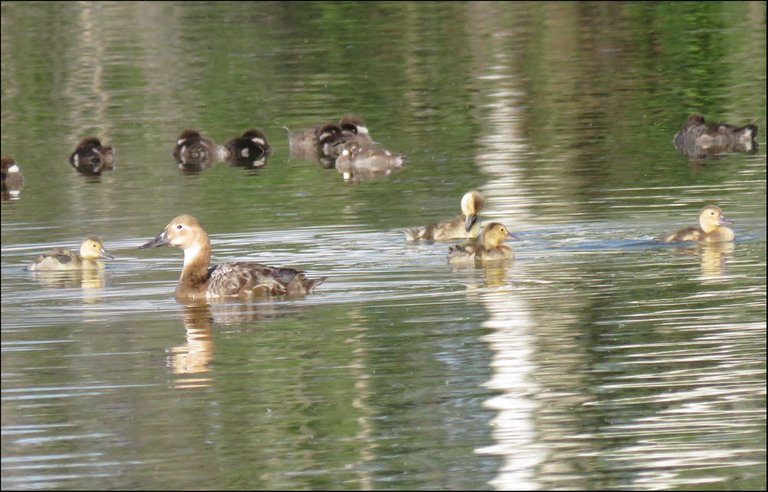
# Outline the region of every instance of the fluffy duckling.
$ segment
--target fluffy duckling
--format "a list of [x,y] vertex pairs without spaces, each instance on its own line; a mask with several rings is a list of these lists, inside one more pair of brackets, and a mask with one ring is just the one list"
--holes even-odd
[[100,270],[104,268],[103,262],[98,261],[99,258],[114,259],[114,257],[105,250],[103,243],[98,237],[88,237],[82,243],[80,247],[79,253],[75,253],[68,249],[62,248],[57,248],[47,253],[38,256],[35,260],[27,269],[31,271],[61,271],[84,270]]
[[674,233],[663,236],[660,240],[664,242],[689,241],[712,242],[726,242],[733,241],[735,236],[733,230],[725,226],[733,222],[726,217],[718,206],[712,205],[707,205],[699,212],[699,227],[693,226],[686,227]]
[[2,178],[2,194],[18,195],[23,186],[23,176],[18,165],[12,157],[8,156],[3,156],[0,160],[1,166],[0,166]]
[[69,157],[70,164],[79,172],[83,174],[96,175],[100,174],[104,170],[111,170],[114,166],[114,149],[110,146],[103,146],[98,138],[94,137],[87,137],[80,142],[73,153]]
[[501,260],[514,259],[514,250],[509,246],[502,243],[508,239],[512,239],[517,240],[518,238],[510,234],[507,228],[503,224],[496,222],[491,222],[484,226],[480,235],[477,239],[470,239],[461,244],[450,247],[448,261],[453,264],[480,263]]
[[375,145],[362,145],[356,140],[351,140],[343,144],[341,153],[336,160],[335,166],[338,172],[342,173],[345,181],[365,179],[388,175],[393,171],[403,167],[403,157]]
[[229,162],[236,165],[251,167],[260,167],[266,165],[267,159],[271,152],[271,148],[263,132],[259,129],[252,128],[247,130],[239,137],[234,138],[230,140],[223,146],[217,149],[217,153],[220,160]]
[[179,247],[184,250],[184,262],[182,272],[174,294],[177,299],[206,299],[226,297],[262,297],[286,295],[304,295],[325,281],[326,277],[314,279],[306,278],[305,272],[293,269],[272,267],[252,262],[227,262],[210,268],[211,248],[209,236],[196,218],[190,215],[180,215],[172,220],[155,238],[139,247],[142,249],[167,245]]
[[480,230],[480,226],[478,220],[478,215],[484,206],[484,197],[477,191],[473,190],[464,194],[461,200],[461,206],[462,214],[451,220],[431,224],[422,228],[412,228],[404,230],[407,241],[429,240],[442,241],[456,239],[473,238],[477,236]]
[[353,114],[349,114],[342,117],[339,122],[339,125],[343,133],[362,144],[372,144],[373,142],[369,134],[369,131],[364,122],[361,118]]
[[754,139],[757,135],[757,127],[753,123],[740,127],[725,123],[707,123],[703,115],[699,113],[691,113],[682,128],[674,137],[673,142],[676,148],[685,155],[696,156],[738,151],[749,152],[757,148]]
[[182,132],[176,144],[173,154],[180,168],[197,169],[210,166],[213,162],[215,154],[215,146],[212,140],[202,135],[197,131],[193,129],[187,129]]

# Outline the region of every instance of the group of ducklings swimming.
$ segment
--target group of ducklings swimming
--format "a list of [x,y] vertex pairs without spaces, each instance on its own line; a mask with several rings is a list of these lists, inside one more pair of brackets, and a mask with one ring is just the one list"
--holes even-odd
[[[174,293],[178,299],[212,299],[226,297],[240,297],[244,298],[305,295],[324,282],[328,277],[308,278],[304,271],[289,268],[273,267],[253,262],[227,262],[211,267],[211,244],[207,232],[195,217],[186,214],[175,217],[156,237],[139,247],[143,249],[161,246],[175,246],[184,250],[184,264]],[[483,196],[476,189],[463,194],[460,204],[461,214],[454,218],[420,227],[404,229],[406,241],[464,241],[448,248],[448,262],[457,265],[480,265],[514,258],[514,249],[505,243],[509,239],[517,240],[501,222],[489,222],[481,227],[478,216],[486,204]],[[330,123],[299,132],[287,130],[292,153],[315,157],[322,162],[330,162],[352,174],[356,166],[374,172],[385,163],[395,166],[402,166],[402,157],[385,150],[372,141],[362,120],[346,115],[338,124]],[[215,152],[221,157],[235,159],[267,158],[271,150],[262,131],[250,128],[241,136],[231,140],[217,151],[212,141],[193,130],[183,131],[173,155],[183,163],[212,161]],[[32,271],[98,270],[105,268],[100,259],[113,259],[99,238],[89,237],[83,241],[78,254],[61,247],[40,256],[27,268]],[[734,241],[734,231],[726,226],[732,223],[717,205],[707,205],[699,212],[699,225],[687,227],[659,238],[662,242],[695,241],[709,243]],[[675,143],[691,139],[699,145],[714,141],[724,142],[755,137],[757,129],[754,125],[740,127],[724,124],[705,124],[701,115],[693,114],[675,138]],[[115,159],[112,147],[102,147],[97,138],[84,139],[69,159],[73,166],[110,166]],[[3,184],[17,172],[15,162],[10,158],[2,157]],[[360,155],[362,164],[356,164],[351,154]]]
[[[214,266],[210,265],[212,249],[208,234],[195,217],[185,214],[176,217],[155,237],[138,248],[143,249],[162,246],[175,246],[184,250],[184,260],[181,274],[175,290],[176,298],[182,300],[209,299],[228,297],[254,298],[280,296],[299,296],[308,294],[328,277],[308,278],[303,270],[269,266],[253,262],[227,262]],[[465,242],[449,247],[448,261],[452,264],[484,264],[514,259],[514,250],[503,242],[511,238],[516,239],[501,222],[489,222],[480,229],[477,216],[484,202],[481,194],[473,190],[464,195],[461,202],[463,213],[456,218],[405,231],[407,240],[445,241],[465,238]],[[60,248],[39,256],[27,269],[34,271],[58,271],[104,269],[100,258],[113,259],[99,238],[89,237],[82,243],[79,254]],[[716,205],[706,205],[699,214],[699,226],[687,227],[658,239],[665,242],[684,241],[717,242],[734,241],[734,232],[726,225],[732,223]]]

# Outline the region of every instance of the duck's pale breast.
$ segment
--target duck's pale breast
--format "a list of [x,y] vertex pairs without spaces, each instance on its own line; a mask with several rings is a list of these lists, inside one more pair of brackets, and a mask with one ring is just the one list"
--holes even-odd
[[485,248],[480,250],[476,256],[477,260],[482,263],[503,260],[514,259],[514,250],[509,246],[503,244],[493,248]]
[[704,235],[704,237],[700,240],[707,242],[729,242],[734,240],[735,236],[733,230],[727,227],[723,227],[721,226],[714,230]]

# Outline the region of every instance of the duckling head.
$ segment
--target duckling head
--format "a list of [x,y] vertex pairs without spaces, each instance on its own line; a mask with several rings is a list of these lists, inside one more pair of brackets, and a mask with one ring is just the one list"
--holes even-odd
[[705,119],[703,115],[697,112],[694,112],[689,115],[686,122],[686,127],[690,127],[695,126],[702,125],[705,123]]
[[199,140],[202,138],[200,133],[196,130],[192,129],[187,129],[182,132],[177,141],[177,146],[182,147],[180,146],[186,145],[192,141]]
[[482,242],[485,247],[489,249],[498,247],[502,243],[510,238],[518,239],[515,236],[511,236],[506,226],[497,222],[491,222],[484,226],[482,234]]
[[327,123],[317,128],[315,135],[318,142],[322,144],[328,141],[333,140],[339,137],[342,133],[340,126],[333,123]]
[[80,142],[77,147],[78,149],[82,149],[94,147],[102,147],[101,143],[99,139],[95,137],[87,137]]
[[700,212],[699,217],[699,221],[701,229],[708,233],[718,229],[718,227],[728,224],[732,224],[732,221],[726,217],[718,206],[712,205],[706,205]]
[[345,116],[341,118],[339,125],[343,131],[347,131],[354,134],[367,135],[369,132],[363,120],[359,117],[355,115],[350,114]]
[[266,137],[264,133],[258,129],[252,128],[245,131],[242,135],[242,137],[252,140],[255,144],[260,145],[266,145]]
[[20,168],[12,157],[7,157],[3,156],[1,159],[1,161],[2,178],[4,181],[8,174],[20,173]]
[[80,249],[80,255],[82,259],[93,260],[98,258],[111,259],[115,258],[105,250],[103,243],[99,238],[91,236],[85,239],[82,243]]
[[461,208],[462,212],[465,216],[465,229],[468,233],[477,220],[479,212],[481,211],[484,206],[484,197],[477,191],[473,190],[468,192],[462,197],[461,204]]

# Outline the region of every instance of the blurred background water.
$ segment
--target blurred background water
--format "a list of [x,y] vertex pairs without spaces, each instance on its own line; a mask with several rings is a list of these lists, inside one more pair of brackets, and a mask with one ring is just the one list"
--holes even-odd
[[[15,157],[25,176],[24,188],[2,202],[2,489],[644,489],[765,489],[766,179],[766,2],[361,2],[2,2],[2,154]],[[196,215],[211,235],[215,261],[238,259],[303,269],[330,279],[305,299],[183,305],[172,298],[183,255],[176,249],[137,250],[180,212]],[[385,178],[353,183],[313,162],[289,157],[285,127],[301,130],[352,112],[363,117],[377,142],[406,156],[406,168]],[[487,197],[482,219],[503,221],[518,238],[514,263],[486,268],[455,268],[446,264],[447,244],[407,244],[401,229],[455,216],[462,193],[474,187]],[[274,151],[265,168],[255,171],[220,164],[201,173],[181,173],[170,155],[182,129],[195,128],[221,143],[250,127],[263,128]],[[672,138],[693,110],[712,120],[759,126],[758,151],[690,159],[673,148]],[[86,235],[100,235],[116,259],[99,275],[37,276],[23,269],[38,254],[57,246],[76,247]],[[736,242],[728,245],[659,245],[654,237],[695,222],[699,208],[715,202],[735,221]],[[77,143],[89,134],[116,148],[116,169],[95,177],[79,176],[66,160]]]

